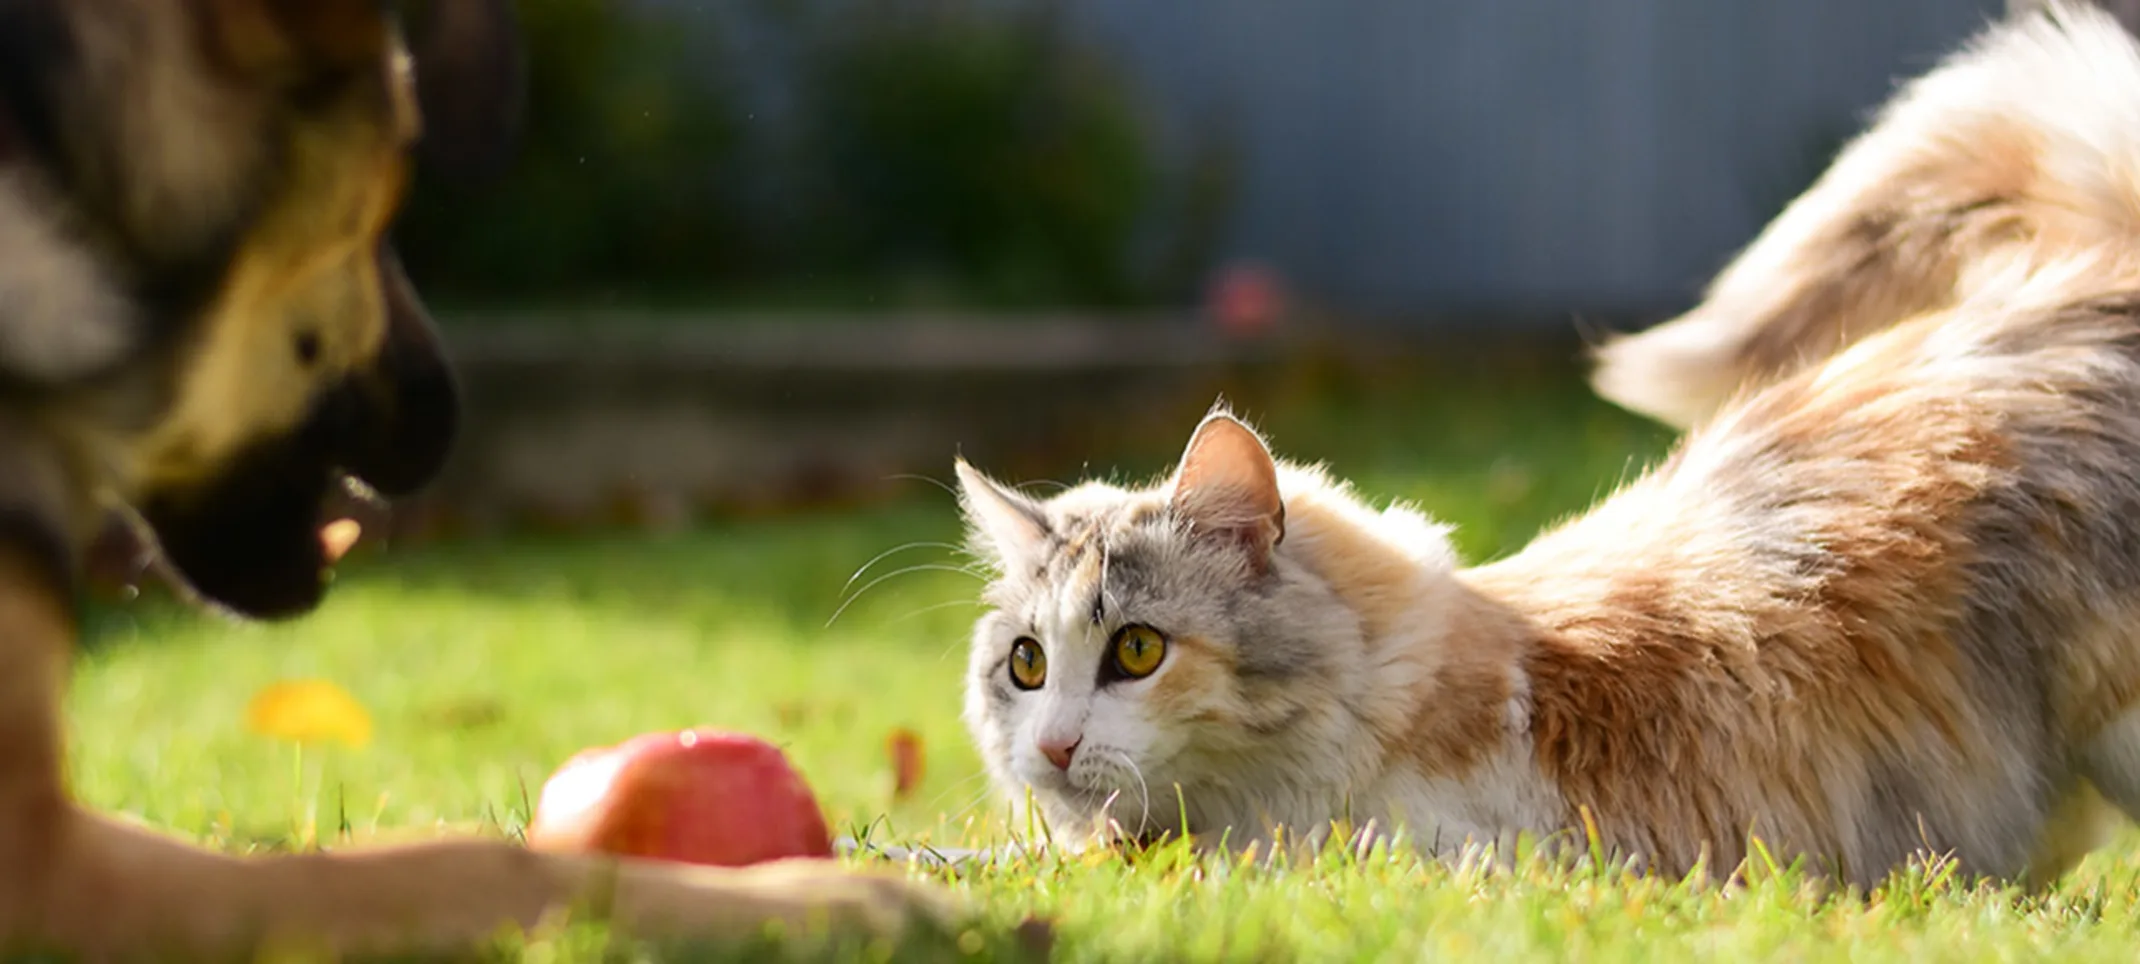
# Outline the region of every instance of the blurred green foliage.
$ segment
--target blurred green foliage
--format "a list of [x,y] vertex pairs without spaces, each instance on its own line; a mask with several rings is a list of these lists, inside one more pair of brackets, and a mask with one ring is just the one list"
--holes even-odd
[[812,67],[807,153],[827,166],[820,250],[848,271],[917,270],[965,279],[996,296],[1120,300],[1131,294],[1125,254],[1151,181],[1142,133],[1128,89],[1065,39],[1048,6],[989,16],[968,5],[890,3],[842,20]]
[[[1072,36],[1049,0],[741,0],[709,10],[670,3],[629,6],[596,0],[521,0],[529,48],[529,124],[517,159],[504,177],[478,186],[420,180],[397,228],[397,240],[416,280],[435,301],[486,304],[798,304],[822,307],[1129,305],[1180,293],[1204,259],[1181,245],[1209,245],[1222,204],[1213,203],[1208,157],[1184,186],[1167,184],[1138,93],[1093,47]],[[1165,205],[1171,186],[1196,195],[1186,204]]]
[[449,296],[507,300],[586,292],[600,285],[661,285],[716,273],[735,261],[738,225],[721,186],[738,144],[737,112],[719,85],[688,82],[676,69],[689,59],[684,37],[652,19],[623,17],[605,0],[522,0],[521,8],[529,49],[527,124],[517,157],[502,178],[476,186],[420,178],[396,229],[396,241],[419,284]]

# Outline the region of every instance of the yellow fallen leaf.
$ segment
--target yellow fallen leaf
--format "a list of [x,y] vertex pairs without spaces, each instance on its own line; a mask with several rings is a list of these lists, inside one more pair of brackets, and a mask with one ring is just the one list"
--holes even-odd
[[303,743],[338,741],[352,747],[362,748],[371,740],[373,724],[368,712],[355,698],[333,683],[321,680],[293,680],[274,683],[256,693],[247,709],[247,726],[253,732],[274,738]]

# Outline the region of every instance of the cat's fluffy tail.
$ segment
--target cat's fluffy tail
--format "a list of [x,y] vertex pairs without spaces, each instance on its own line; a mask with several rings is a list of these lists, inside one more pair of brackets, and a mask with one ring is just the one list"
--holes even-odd
[[1985,30],[1933,70],[1903,86],[1825,172],[1720,273],[1695,309],[1644,332],[1607,339],[1594,353],[1593,388],[1615,404],[1683,428],[1701,421],[1736,394],[1831,355],[1865,335],[1965,297],[1988,270],[2008,275],[2016,259],[2038,263],[2112,251],[2103,273],[2073,280],[2081,288],[2140,279],[2140,43],[2106,12],[2077,0],[2052,0]]

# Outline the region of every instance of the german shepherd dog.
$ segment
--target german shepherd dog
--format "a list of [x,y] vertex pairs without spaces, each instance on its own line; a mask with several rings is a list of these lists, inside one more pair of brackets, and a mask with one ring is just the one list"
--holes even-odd
[[351,478],[388,497],[415,491],[438,471],[455,433],[456,387],[429,320],[385,239],[413,161],[479,164],[509,132],[520,55],[508,0],[442,0],[431,7],[429,39],[414,51],[382,0],[0,0],[0,939],[9,948],[89,956],[217,956],[270,946],[339,951],[455,949],[590,900],[624,931],[651,936],[746,937],[773,920],[884,935],[949,913],[934,890],[824,862],[787,862],[742,871],[544,855],[501,841],[469,839],[374,850],[242,858],[206,851],[101,815],[72,800],[64,776],[61,699],[78,628],[76,593],[86,549],[111,510],[133,518],[193,596],[243,618],[281,619],[307,613],[321,601],[334,555],[320,537],[326,501]]

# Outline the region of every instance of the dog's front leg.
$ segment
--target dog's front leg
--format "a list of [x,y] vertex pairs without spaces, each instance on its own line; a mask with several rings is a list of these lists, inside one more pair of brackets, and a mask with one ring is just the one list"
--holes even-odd
[[0,940],[30,937],[51,914],[52,886],[68,863],[75,817],[64,787],[62,698],[78,629],[75,595],[79,523],[94,513],[71,494],[87,490],[67,470],[70,461],[41,432],[17,419],[0,417]]
[[474,947],[509,926],[527,927],[558,911],[591,910],[634,936],[724,939],[752,937],[776,920],[795,930],[825,925],[849,934],[887,935],[947,919],[941,897],[892,873],[859,873],[828,861],[791,861],[738,870],[539,854],[500,840],[469,839],[315,854],[244,858],[214,852],[88,811],[69,801],[62,774],[60,697],[75,636],[74,607],[35,552],[23,551],[0,534],[0,952],[48,950],[99,958],[244,955],[273,944],[334,951],[454,950]]
[[750,938],[777,920],[794,930],[824,924],[849,934],[888,935],[947,918],[938,893],[890,873],[857,873],[829,861],[793,861],[735,870],[537,854],[504,841],[469,839],[332,853],[253,858],[218,853],[92,812],[71,801],[65,785],[61,702],[78,631],[69,540],[69,504],[48,497],[69,489],[7,455],[7,426],[0,422],[0,957],[26,951],[50,951],[92,958],[247,956],[270,944],[335,951],[469,950],[508,927],[533,925],[555,912],[589,908],[635,937]]
[[529,928],[556,911],[591,912],[633,936],[747,940],[777,921],[792,934],[821,926],[849,935],[892,936],[911,927],[946,921],[933,894],[891,874],[857,873],[825,861],[790,861],[734,870],[638,861],[621,862],[535,853],[502,841],[470,839],[328,853],[250,859],[219,855],[81,810],[69,816],[69,843],[48,880],[39,936],[45,946],[94,956],[217,956],[274,947],[340,952],[450,951],[471,949],[509,927]]

